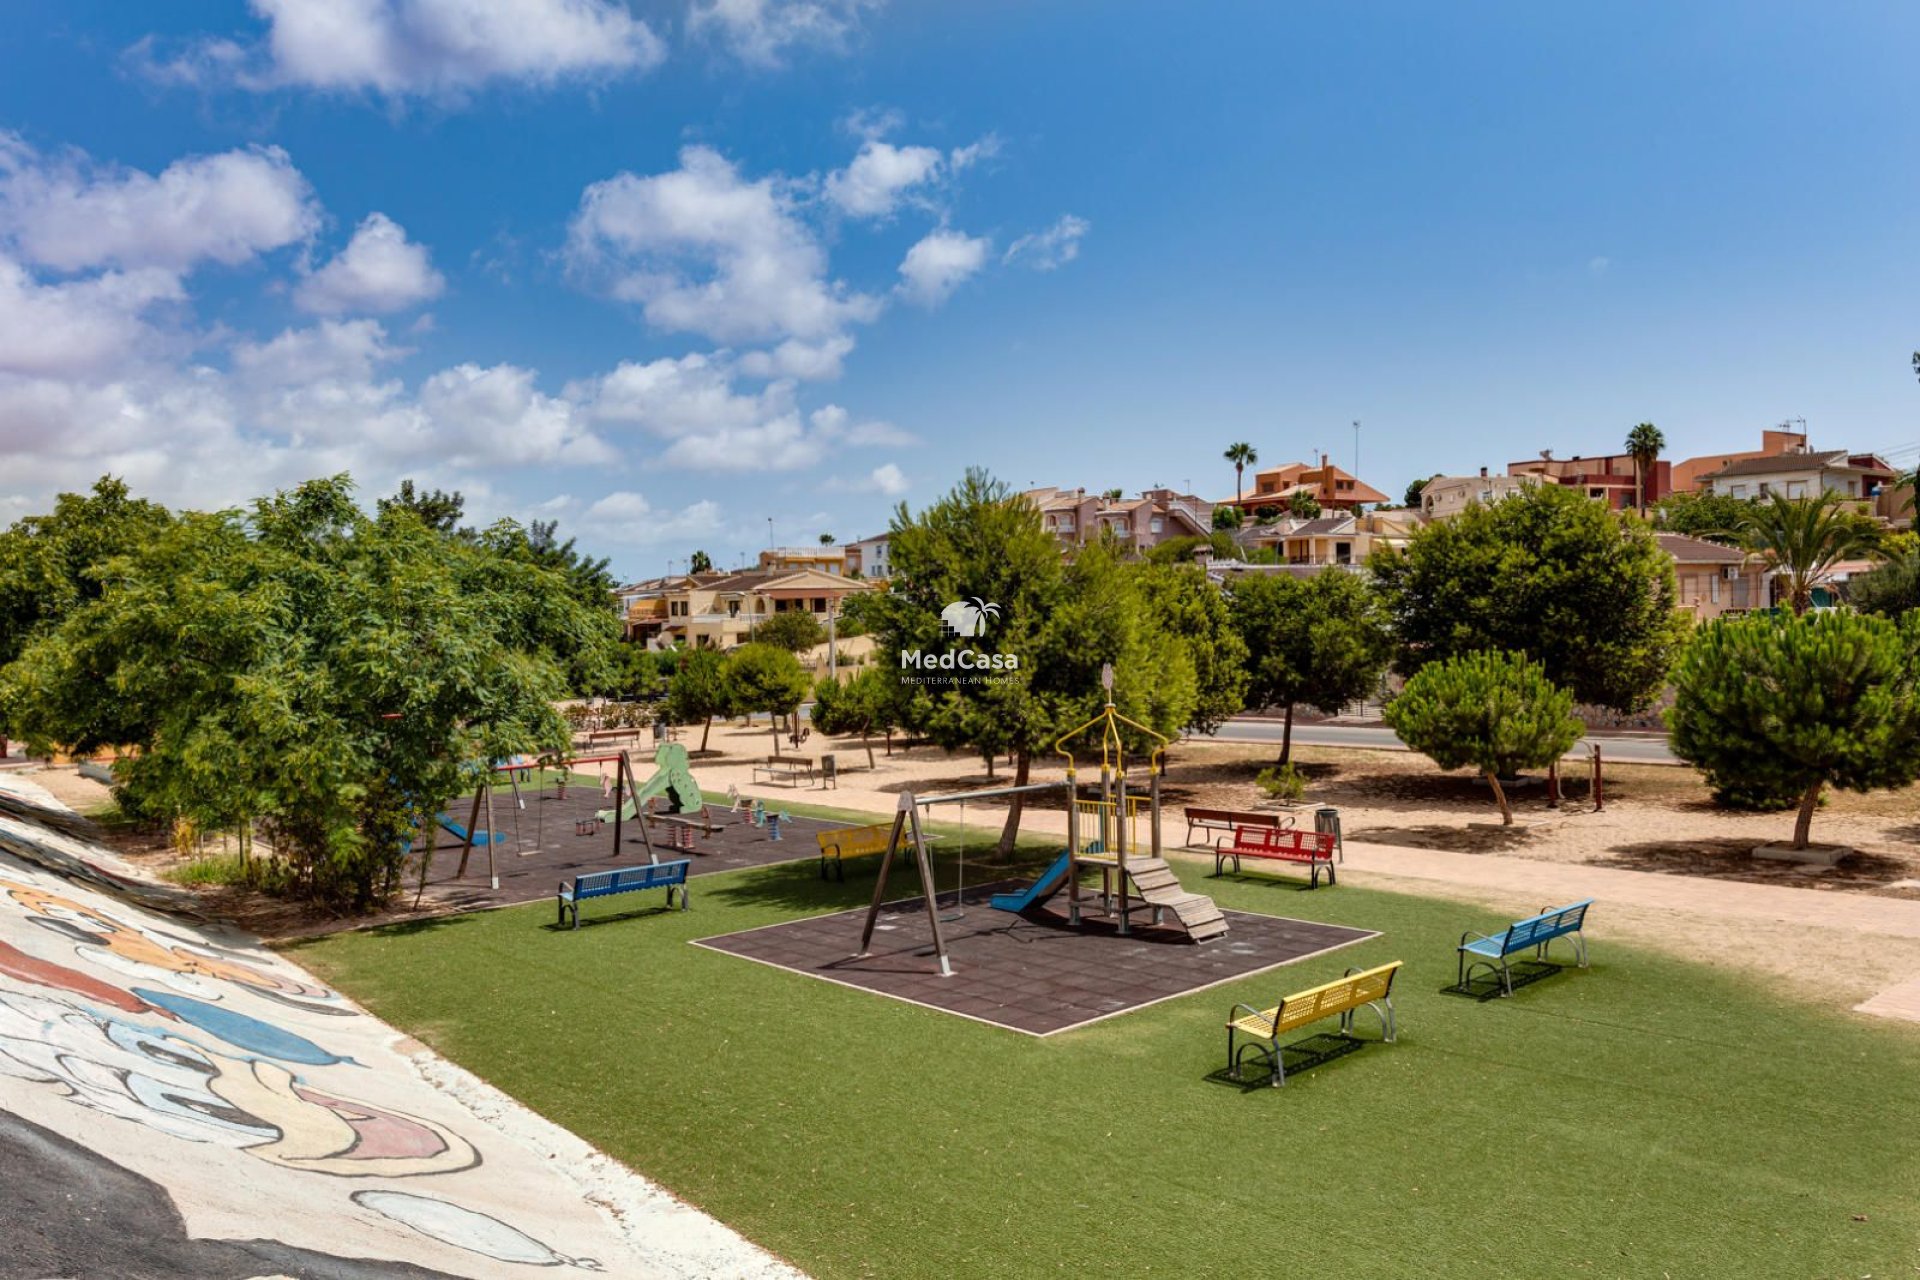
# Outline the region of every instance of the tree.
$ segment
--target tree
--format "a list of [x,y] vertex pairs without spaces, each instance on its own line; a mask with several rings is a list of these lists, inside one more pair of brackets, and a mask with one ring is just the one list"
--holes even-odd
[[1281,513],[1280,508],[1270,504],[1266,504],[1254,508],[1254,518],[1257,523],[1264,524],[1269,524],[1277,520]]
[[1103,501],[1110,503],[1118,503],[1123,499],[1124,491],[1120,488],[1111,488],[1104,491],[1101,496]]
[[713,572],[713,563],[707,552],[696,549],[690,557],[688,570],[689,574],[708,573]]
[[430,528],[445,534],[461,533],[470,538],[475,535],[471,529],[461,530],[459,525],[464,513],[464,496],[460,491],[417,490],[413,479],[403,479],[398,490],[393,496],[377,499],[377,512],[383,515],[398,509],[409,510]]
[[1885,619],[1837,611],[1789,617],[1754,615],[1722,617],[1700,628],[1674,672],[1676,700],[1669,714],[1670,742],[1675,753],[1702,770],[1714,791],[1797,798],[1798,810],[1792,845],[1807,848],[1811,818],[1826,786],[1858,791],[1906,786],[1920,773],[1920,702],[1916,702],[1914,660],[1920,629],[1913,614],[1899,626]]
[[1244,442],[1237,442],[1230,445],[1224,452],[1224,459],[1233,464],[1236,474],[1236,506],[1242,497],[1244,469],[1258,462],[1257,452],[1251,444]]
[[726,656],[714,649],[695,648],[680,652],[677,669],[667,683],[666,717],[674,724],[702,723],[703,729],[699,752],[706,753],[713,717],[732,714]]
[[777,612],[756,627],[754,637],[758,642],[775,646],[792,653],[811,648],[826,640],[826,631],[814,614],[804,609],[797,608]]
[[590,696],[628,700],[649,698],[660,692],[664,684],[657,662],[657,655],[640,643],[623,642],[613,647],[604,675],[580,691]]
[[1225,594],[1209,580],[1203,570],[1192,562],[1142,565],[1133,571],[1141,586],[1148,615],[1162,628],[1181,641],[1192,664],[1196,683],[1193,708],[1182,728],[1191,734],[1209,734],[1245,707],[1247,648],[1236,626]]
[[818,541],[821,546],[830,546],[834,544],[836,540],[832,533],[824,532],[819,535]]
[[804,673],[793,653],[770,644],[756,642],[739,646],[728,655],[725,671],[726,700],[732,712],[745,715],[766,712],[773,720],[775,754],[779,754],[779,738],[782,720],[793,713],[811,689]]
[[1863,575],[1852,577],[1848,584],[1848,601],[1860,612],[1896,619],[1920,607],[1920,547],[1916,547],[1909,534],[1906,547]]
[[1430,483],[1430,479],[1415,479],[1408,484],[1403,497],[1403,505],[1408,508],[1418,509],[1422,505],[1421,498],[1425,488]]
[[1397,667],[1409,676],[1427,663],[1480,650],[1518,651],[1544,667],[1550,681],[1571,690],[1578,701],[1629,713],[1645,708],[1659,692],[1691,624],[1677,609],[1674,563],[1638,518],[1618,518],[1601,504],[1568,487],[1531,486],[1495,504],[1470,504],[1459,516],[1418,529],[1404,551],[1379,551],[1368,561],[1398,635]]
[[1656,463],[1666,443],[1663,433],[1651,422],[1643,422],[1630,429],[1625,441],[1625,450],[1635,463],[1636,495],[1636,509],[1644,515],[1647,509],[1645,498],[1645,481],[1647,473]]
[[1281,707],[1285,716],[1279,764],[1289,763],[1295,707],[1302,702],[1330,715],[1375,689],[1392,656],[1392,636],[1385,611],[1368,583],[1359,575],[1330,569],[1303,579],[1286,574],[1245,576],[1233,583],[1230,614],[1246,649],[1249,678],[1245,699],[1249,708]]
[[1738,544],[1754,500],[1707,493],[1675,493],[1662,498],[1653,508],[1653,522],[1662,530],[1726,544]]
[[858,734],[867,756],[869,769],[876,767],[869,735],[886,731],[892,726],[896,700],[896,683],[892,673],[878,666],[871,666],[844,682],[825,676],[815,686],[811,720],[812,726],[827,735]]
[[1551,682],[1543,668],[1517,653],[1488,651],[1462,655],[1423,666],[1385,708],[1384,720],[1409,747],[1430,757],[1444,770],[1472,765],[1486,779],[1506,825],[1512,825],[1512,809],[1500,780],[1524,769],[1545,767],[1562,757],[1586,728],[1572,713],[1573,694]]
[[1221,504],[1214,507],[1211,520],[1214,530],[1238,530],[1242,524],[1242,514],[1237,507]]
[[1322,508],[1316,497],[1310,493],[1302,490],[1293,493],[1288,500],[1288,511],[1296,518],[1309,520],[1317,518],[1322,514]]
[[1795,616],[1804,615],[1812,606],[1813,589],[1829,581],[1836,566],[1844,560],[1871,555],[1878,543],[1878,529],[1873,521],[1844,508],[1839,494],[1824,492],[1816,498],[1791,499],[1778,494],[1749,508],[1741,533],[1741,543],[1769,572],[1784,577],[1787,599]]
[[[34,636],[52,628],[71,613],[99,597],[108,586],[102,576],[105,565],[115,557],[132,552],[163,532],[173,519],[163,506],[132,497],[125,482],[104,475],[87,495],[60,494],[49,514],[22,518],[0,535],[0,667],[18,656]],[[0,729],[5,725],[4,706],[0,703]]]
[[582,603],[563,573],[442,532],[404,508],[365,517],[345,476],[316,481],[256,502],[248,513],[186,514],[109,563],[101,594],[37,637],[0,675],[5,698],[32,743],[79,752],[125,747],[116,796],[127,811],[190,820],[203,829],[263,827],[299,893],[338,908],[363,911],[396,889],[412,840],[437,807],[474,784],[473,769],[506,755],[566,750],[570,734],[555,708],[568,664],[602,665],[619,629],[612,612]]
[[[972,469],[958,486],[917,516],[901,506],[892,524],[893,589],[881,599],[873,629],[881,653],[945,655],[962,647],[1002,662],[979,680],[911,683],[895,670],[902,723],[950,750],[1014,756],[1016,785],[1028,782],[1034,757],[1050,750],[1058,734],[1091,717],[1106,699],[1099,681],[1103,663],[1116,667],[1114,701],[1122,712],[1169,735],[1192,718],[1198,688],[1192,659],[1179,639],[1157,623],[1145,602],[1138,565],[1124,561],[1106,541],[1091,542],[1066,563],[1037,510],[984,471]],[[1000,605],[999,616],[985,636],[956,638],[942,632],[941,613],[951,602],[975,597]],[[1023,797],[1014,796],[1000,846],[1009,850],[1023,810]]]

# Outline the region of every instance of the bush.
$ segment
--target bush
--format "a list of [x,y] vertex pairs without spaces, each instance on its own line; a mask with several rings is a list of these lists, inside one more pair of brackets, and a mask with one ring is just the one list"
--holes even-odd
[[1299,803],[1305,796],[1306,779],[1291,763],[1282,766],[1264,768],[1255,779],[1256,784],[1269,799],[1279,800],[1289,803]]
[[1516,653],[1489,652],[1460,656],[1424,666],[1385,709],[1384,718],[1408,746],[1429,756],[1444,770],[1473,765],[1487,780],[1506,825],[1512,824],[1512,810],[1499,780],[1525,769],[1547,766],[1564,754],[1581,735],[1585,726],[1572,715],[1572,693],[1551,683],[1542,668]]

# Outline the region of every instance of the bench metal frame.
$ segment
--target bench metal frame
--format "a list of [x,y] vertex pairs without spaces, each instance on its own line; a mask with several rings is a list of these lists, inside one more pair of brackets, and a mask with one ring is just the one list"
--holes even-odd
[[[1231,837],[1221,837],[1215,844],[1215,877],[1223,874],[1226,860],[1232,858],[1234,874],[1241,874],[1241,856],[1271,861],[1309,865],[1310,888],[1317,888],[1321,867],[1325,868],[1328,884],[1336,886],[1335,853],[1338,844],[1331,833],[1292,828],[1268,827],[1247,827],[1246,832],[1265,833],[1272,837],[1289,836],[1293,847],[1284,852],[1267,845],[1242,844],[1238,828]],[[1318,849],[1310,846],[1324,846],[1324,857]]]
[[[1471,931],[1464,932],[1457,947],[1459,987],[1464,988],[1475,973],[1483,969],[1499,981],[1502,998],[1513,994],[1512,975],[1506,958],[1532,949],[1536,960],[1548,961],[1550,944],[1558,938],[1571,937],[1578,968],[1589,968],[1589,961],[1584,932],[1584,919],[1594,900],[1588,899],[1560,907],[1544,908],[1534,916],[1513,923],[1499,933],[1487,934]],[[1468,949],[1472,942],[1500,942],[1499,954],[1492,956]]]
[[[1257,1018],[1264,1017],[1268,1011],[1243,1003],[1236,1003],[1231,1011],[1228,1028],[1228,1057],[1234,1080],[1242,1079],[1241,1062],[1249,1052],[1269,1064],[1271,1087],[1279,1087],[1285,1084],[1284,1048],[1278,1040],[1278,1026],[1285,1012],[1287,999],[1274,1008],[1271,1024],[1276,1030],[1263,1042],[1231,1024],[1233,1016],[1243,1011]],[[1391,994],[1392,985],[1399,971],[1397,967],[1388,976],[1386,989],[1380,999],[1349,1007],[1338,1014],[1340,1034],[1349,1039],[1360,1040],[1354,1033],[1354,1016],[1361,1008],[1372,1010],[1381,1023],[1382,1043],[1393,1043],[1397,1037],[1397,1024]],[[1352,978],[1379,966],[1354,966],[1347,969],[1343,977]],[[1236,1048],[1235,1034],[1250,1037]],[[1288,1030],[1299,1030],[1313,1023],[1308,1021]]]

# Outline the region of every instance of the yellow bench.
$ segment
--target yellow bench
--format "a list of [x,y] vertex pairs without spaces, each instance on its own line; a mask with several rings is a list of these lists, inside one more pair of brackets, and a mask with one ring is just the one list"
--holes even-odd
[[[1260,1011],[1247,1004],[1235,1004],[1226,1023],[1229,1037],[1229,1064],[1235,1079],[1240,1078],[1240,1058],[1250,1052],[1269,1061],[1272,1085],[1284,1085],[1285,1073],[1280,1036],[1318,1020],[1339,1015],[1341,1034],[1353,1039],[1354,1012],[1361,1007],[1371,1008],[1381,1020],[1384,1042],[1393,1042],[1397,1035],[1391,995],[1393,980],[1403,962],[1396,961],[1369,970],[1349,969],[1345,977],[1283,998],[1275,1008]],[[1247,1041],[1236,1048],[1237,1036]]]
[[822,831],[817,834],[820,851],[820,875],[825,880],[831,862],[836,880],[844,881],[843,863],[845,859],[885,853],[891,834],[891,823]]

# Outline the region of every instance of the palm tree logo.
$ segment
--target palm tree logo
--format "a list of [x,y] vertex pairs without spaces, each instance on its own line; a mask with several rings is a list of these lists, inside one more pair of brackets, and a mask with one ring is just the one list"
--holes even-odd
[[976,595],[947,605],[941,612],[942,629],[945,634],[955,637],[970,638],[984,635],[988,618],[998,618],[1000,612],[997,603],[987,602]]

